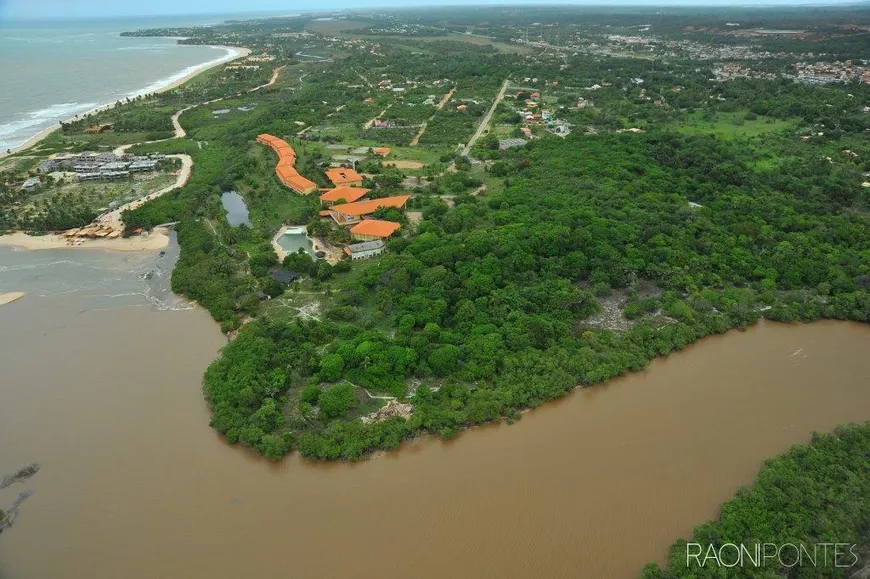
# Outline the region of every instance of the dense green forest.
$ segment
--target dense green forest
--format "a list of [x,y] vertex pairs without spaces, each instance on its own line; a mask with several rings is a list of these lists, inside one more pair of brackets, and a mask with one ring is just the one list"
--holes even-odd
[[[594,384],[643,367],[650,359],[681,348],[703,336],[750,324],[761,316],[784,321],[832,318],[867,321],[870,310],[870,232],[863,217],[839,211],[843,202],[824,181],[833,177],[809,168],[799,190],[788,192],[779,173],[757,173],[747,166],[747,150],[706,136],[610,135],[545,139],[502,160],[506,184],[503,193],[486,197],[457,196],[454,209],[429,205],[415,237],[391,242],[389,254],[340,291],[326,323],[260,320],[245,327],[206,376],[206,391],[215,408],[214,426],[230,436],[274,456],[279,435],[284,448],[297,448],[308,457],[354,459],[376,448],[391,448],[418,430],[450,437],[461,427],[506,417],[582,386]],[[343,382],[412,400],[414,417],[365,426],[356,420],[352,407],[342,414],[313,412],[316,395],[303,399],[302,391],[328,392]],[[634,323],[627,332],[616,333],[586,321],[615,291],[627,297],[625,313]]]
[[[687,566],[687,540],[681,540],[673,544],[665,570],[654,564],[647,565],[642,574],[643,579],[710,578],[826,577],[835,578],[859,577],[870,555],[870,423],[840,427],[831,435],[815,434],[809,444],[795,446],[787,453],[765,463],[753,484],[740,490],[733,499],[722,505],[719,519],[704,523],[695,529],[691,542],[700,544],[705,551],[711,546],[716,550],[728,543],[747,546],[752,554],[756,544],[769,543],[779,546],[790,544],[805,546],[807,555],[795,566],[797,555],[793,548],[786,549],[781,556],[754,564],[747,557],[742,565],[727,568],[710,559],[701,567],[693,558]],[[836,560],[833,545],[828,549],[827,564],[823,564],[822,551],[814,551],[813,546],[823,543],[845,544]],[[734,561],[734,551],[729,547],[727,565]]]
[[[710,334],[748,326],[762,317],[783,321],[829,318],[867,321],[870,314],[870,200],[868,148],[870,88],[851,64],[837,63],[852,79],[823,85],[795,82],[794,67],[816,44],[867,37],[858,27],[833,36],[833,24],[811,25],[806,12],[786,13],[778,25],[813,29],[798,38],[757,39],[737,45],[723,31],[729,12],[613,13],[554,8],[495,14],[483,24],[478,10],[396,12],[383,30],[395,31],[411,23],[410,34],[363,34],[378,23],[366,18],[352,23],[289,18],[142,34],[174,34],[200,44],[245,44],[270,60],[258,69],[212,70],[175,90],[134,100],[69,127],[51,146],[85,147],[107,137],[79,134],[90,122],[113,123],[118,131],[163,132],[173,111],[188,109],[180,118],[188,137],[138,146],[135,153],[188,153],[196,165],[188,185],[123,215],[127,233],[176,221],[181,253],[171,287],[205,307],[233,339],[205,376],[205,392],[214,410],[212,425],[228,437],[275,459],[294,449],[313,459],[356,459],[425,432],[448,438],[467,426],[500,419],[515,420],[522,410],[634,370]],[[310,233],[340,248],[351,239],[348,231],[318,217],[319,200],[290,193],[274,178],[274,156],[254,140],[265,131],[293,143],[299,171],[323,188],[334,152],[390,145],[399,159],[417,161],[421,169],[386,168],[374,157],[360,163],[371,198],[409,192],[416,220],[398,211],[375,213],[404,225],[378,261],[331,264],[292,254],[283,264],[307,279],[287,289],[269,275],[280,265],[269,241],[282,224],[305,225]],[[251,215],[251,227],[229,227],[219,196],[230,189],[242,194]],[[412,416],[370,423],[359,420],[384,405],[385,396],[412,403]],[[469,157],[458,154],[484,118],[505,79],[510,87]],[[751,72],[722,82],[710,78],[730,59]],[[501,150],[500,139],[522,135],[521,124],[531,132],[527,145]],[[532,105],[568,128],[557,137],[555,121],[529,120]],[[743,14],[752,26],[770,26],[770,12]],[[277,67],[282,67],[276,84],[249,94]],[[443,37],[416,33],[426,25],[443,27]],[[84,216],[57,208],[58,222]],[[317,314],[300,315],[300,295]],[[538,39],[520,41],[536,21]],[[764,52],[773,44],[786,46],[787,53]]]

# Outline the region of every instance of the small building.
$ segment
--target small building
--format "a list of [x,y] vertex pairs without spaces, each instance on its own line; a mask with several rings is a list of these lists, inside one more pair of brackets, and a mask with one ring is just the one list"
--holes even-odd
[[462,112],[467,111],[468,107],[464,104],[461,104],[456,107],[456,109],[457,111]]
[[383,253],[386,244],[380,240],[375,240],[362,243],[348,245],[344,249],[345,254],[353,260],[365,259],[379,255]]
[[276,281],[283,284],[288,285],[292,283],[301,279],[300,275],[294,272],[287,270],[279,270],[272,272],[271,277]]
[[391,148],[387,147],[379,147],[374,149],[374,153],[382,157],[385,157],[390,154],[391,150]]
[[21,189],[26,192],[34,192],[38,190],[42,185],[41,180],[37,177],[33,177],[28,179],[22,184]]
[[336,168],[331,168],[326,171],[326,176],[336,186],[340,186],[344,185],[351,186],[362,186],[363,182],[363,177],[353,169],[340,167]]
[[350,228],[350,234],[355,239],[363,241],[371,241],[388,238],[401,228],[401,224],[391,221],[371,219],[365,219]]
[[370,189],[360,187],[340,186],[326,192],[319,197],[322,204],[331,205],[335,204],[352,203],[358,201],[368,193]]

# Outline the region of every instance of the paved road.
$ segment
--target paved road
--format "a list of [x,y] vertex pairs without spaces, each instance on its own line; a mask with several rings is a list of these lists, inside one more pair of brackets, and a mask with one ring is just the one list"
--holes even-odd
[[491,107],[482,120],[475,133],[463,150],[461,155],[468,157],[473,146],[487,128],[498,105],[503,100],[510,81],[506,79],[503,83],[501,88]]

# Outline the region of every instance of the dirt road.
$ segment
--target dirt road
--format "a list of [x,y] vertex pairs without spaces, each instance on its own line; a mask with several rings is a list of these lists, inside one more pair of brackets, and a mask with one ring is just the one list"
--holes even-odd
[[473,136],[462,151],[462,156],[468,156],[473,146],[482,135],[487,128],[498,105],[504,97],[510,81],[506,79],[503,83],[501,88],[489,110],[482,120]]

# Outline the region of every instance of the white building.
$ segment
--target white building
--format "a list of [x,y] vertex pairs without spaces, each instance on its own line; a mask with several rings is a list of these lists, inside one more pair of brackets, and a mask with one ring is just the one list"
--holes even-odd
[[345,254],[349,256],[352,260],[364,259],[379,255],[383,253],[386,244],[380,240],[376,240],[362,243],[348,245],[345,249]]

